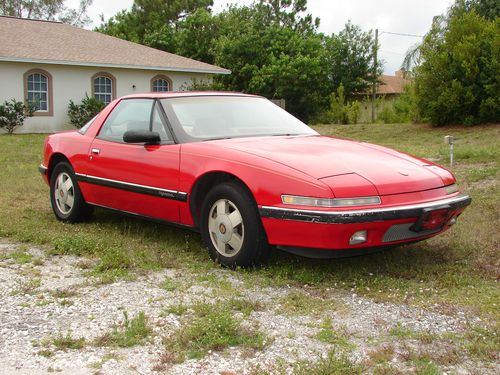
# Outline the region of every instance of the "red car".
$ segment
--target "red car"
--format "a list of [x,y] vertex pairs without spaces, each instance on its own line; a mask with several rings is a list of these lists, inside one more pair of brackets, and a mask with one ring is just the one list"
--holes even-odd
[[174,223],[200,231],[212,258],[229,267],[258,265],[269,253],[269,245],[303,255],[317,257],[345,256],[429,238],[448,229],[471,201],[471,197],[459,193],[455,178],[449,171],[430,162],[380,146],[349,140],[322,136],[286,112],[262,97],[233,93],[150,93],[123,97],[114,101],[81,129],[48,136],[45,142],[43,163],[39,169],[50,188],[52,209],[59,220],[73,222],[88,219],[96,206],[159,221]]

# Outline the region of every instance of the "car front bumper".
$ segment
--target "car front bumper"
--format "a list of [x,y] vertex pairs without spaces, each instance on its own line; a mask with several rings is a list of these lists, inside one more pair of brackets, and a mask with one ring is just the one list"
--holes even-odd
[[[260,215],[270,243],[274,245],[305,248],[341,250],[345,249],[370,248],[417,241],[431,237],[444,231],[451,226],[451,222],[437,229],[414,232],[411,228],[425,210],[447,208],[455,220],[471,202],[471,198],[463,193],[451,197],[415,204],[366,209],[324,211],[268,206],[259,206]],[[367,238],[365,242],[358,244],[350,244],[351,235],[359,231],[367,231]]]

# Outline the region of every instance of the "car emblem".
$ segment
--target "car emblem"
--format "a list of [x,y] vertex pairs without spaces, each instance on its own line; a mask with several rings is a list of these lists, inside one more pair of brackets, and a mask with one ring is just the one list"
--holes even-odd
[[409,173],[405,171],[398,171],[399,174],[405,176],[409,176]]
[[219,227],[219,230],[221,234],[225,234],[226,233],[226,229],[225,225],[221,223]]

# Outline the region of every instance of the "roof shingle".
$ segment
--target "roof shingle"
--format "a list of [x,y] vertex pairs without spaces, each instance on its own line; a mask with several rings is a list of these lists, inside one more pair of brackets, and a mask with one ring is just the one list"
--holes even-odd
[[23,61],[68,64],[73,65],[115,67],[209,73],[222,74],[228,74],[231,72],[220,67],[159,50],[96,32],[91,31],[58,22],[43,21],[0,16],[0,61]]

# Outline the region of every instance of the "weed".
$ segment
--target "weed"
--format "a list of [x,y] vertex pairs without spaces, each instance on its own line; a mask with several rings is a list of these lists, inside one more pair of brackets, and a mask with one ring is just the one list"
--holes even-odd
[[181,285],[181,284],[178,280],[174,280],[170,278],[166,278],[160,285],[161,288],[167,291],[174,291],[180,287]]
[[171,305],[166,307],[162,310],[162,314],[164,315],[168,314],[172,314],[176,315],[181,316],[187,312],[189,307],[181,303],[179,304]]
[[42,357],[48,358],[53,357],[55,353],[53,351],[46,349],[44,349],[37,352],[37,355],[44,356]]
[[142,344],[151,336],[153,331],[149,325],[148,319],[144,312],[139,312],[136,316],[131,319],[129,319],[127,311],[123,311],[124,321],[121,326],[115,326],[112,331],[96,339],[95,344],[97,346],[106,346],[129,347]]
[[321,358],[317,363],[305,362],[300,362],[294,365],[294,375],[350,375],[361,374],[363,370],[362,366],[353,362],[346,356],[338,356],[334,351],[328,353],[327,358]]
[[277,312],[292,315],[317,315],[327,311],[334,311],[340,308],[339,304],[333,301],[319,297],[315,297],[304,292],[298,291],[292,291],[280,299],[278,309],[277,307]]
[[30,262],[33,260],[33,256],[25,251],[18,250],[11,253],[10,252],[10,256],[14,261],[15,263],[20,264],[25,264]]
[[242,327],[239,322],[233,316],[232,311],[222,304],[211,305],[207,304],[198,304],[193,307],[196,316],[194,320],[182,327],[176,332],[165,340],[167,352],[171,354],[175,362],[182,362],[186,356],[189,358],[200,358],[206,355],[209,350],[220,351],[228,347],[237,346],[258,350],[263,348],[265,344],[265,337],[261,332],[255,331],[250,331]]
[[333,329],[331,319],[327,317],[323,322],[318,333],[316,334],[316,338],[321,341],[327,343],[335,345],[336,349],[345,349],[352,350],[355,346],[349,342],[347,334],[345,328],[337,331]]
[[392,358],[394,354],[394,348],[393,346],[389,344],[384,344],[386,345],[382,345],[368,353],[368,357],[375,363],[385,363],[389,362]]
[[41,283],[41,279],[39,278],[32,278],[34,279],[30,279],[23,281],[18,282],[18,287],[12,293],[13,295],[22,294],[34,294],[36,290],[40,287]]
[[66,350],[70,349],[77,350],[82,349],[85,345],[85,340],[83,337],[77,338],[73,338],[69,332],[65,335],[60,334],[59,336],[52,338],[51,343],[53,345],[59,350]]
[[97,362],[93,362],[95,363],[90,364],[90,367],[97,370],[101,369],[103,365],[107,362],[111,360],[115,360],[117,361],[121,359],[121,357],[117,354],[113,352],[103,355],[102,358]]
[[75,290],[71,289],[57,289],[51,292],[52,297],[60,299],[64,299],[74,297],[78,294]]

